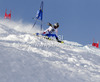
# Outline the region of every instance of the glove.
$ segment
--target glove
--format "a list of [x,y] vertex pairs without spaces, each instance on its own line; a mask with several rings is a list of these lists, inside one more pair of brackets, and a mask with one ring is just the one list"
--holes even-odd
[[44,35],[46,32],[43,32]]
[[52,26],[52,24],[50,23],[47,24],[50,26]]

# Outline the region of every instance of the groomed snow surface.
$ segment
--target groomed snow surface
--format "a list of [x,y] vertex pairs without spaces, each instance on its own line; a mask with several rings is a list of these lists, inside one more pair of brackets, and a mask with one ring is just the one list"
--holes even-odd
[[13,21],[5,20],[1,19],[0,22],[0,82],[100,82],[100,49],[98,48],[92,47],[91,44],[89,45],[84,46],[75,42],[64,40],[64,44],[59,43],[55,41],[52,41],[44,39],[41,37],[34,36],[33,33],[38,32],[39,32],[38,27],[32,28],[32,24],[29,24],[23,23],[20,21]]

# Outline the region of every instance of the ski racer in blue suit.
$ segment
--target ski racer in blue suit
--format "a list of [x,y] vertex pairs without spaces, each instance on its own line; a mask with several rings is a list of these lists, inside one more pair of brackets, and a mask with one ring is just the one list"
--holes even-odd
[[53,26],[50,22],[49,24],[48,22],[49,28],[46,29],[42,34],[43,36],[47,36],[48,38],[51,37],[55,37],[58,42],[62,43],[63,42],[59,40],[58,37],[54,32],[57,32],[57,28],[59,27],[59,23],[55,23]]

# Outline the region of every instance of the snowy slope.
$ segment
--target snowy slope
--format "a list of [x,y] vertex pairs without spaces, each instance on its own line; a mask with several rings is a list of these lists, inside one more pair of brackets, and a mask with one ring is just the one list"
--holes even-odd
[[31,29],[32,25],[30,24],[25,24],[21,22],[16,21],[0,20],[0,82],[100,82],[100,49],[95,48],[90,45],[83,46],[83,45],[76,43],[78,42],[73,42],[65,40],[65,44],[61,44],[56,42],[57,41],[51,41],[44,39],[40,37],[33,36],[33,34],[36,30],[37,33],[39,30],[34,28],[35,29]]

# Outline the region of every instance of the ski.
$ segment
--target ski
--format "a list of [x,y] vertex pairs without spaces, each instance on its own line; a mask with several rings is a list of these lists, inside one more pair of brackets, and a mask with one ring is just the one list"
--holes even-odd
[[[39,33],[35,33],[32,35],[43,38],[48,40],[55,41],[54,39],[50,38],[47,36],[43,36],[43,35]],[[64,41],[56,41],[59,43],[64,43]]]

